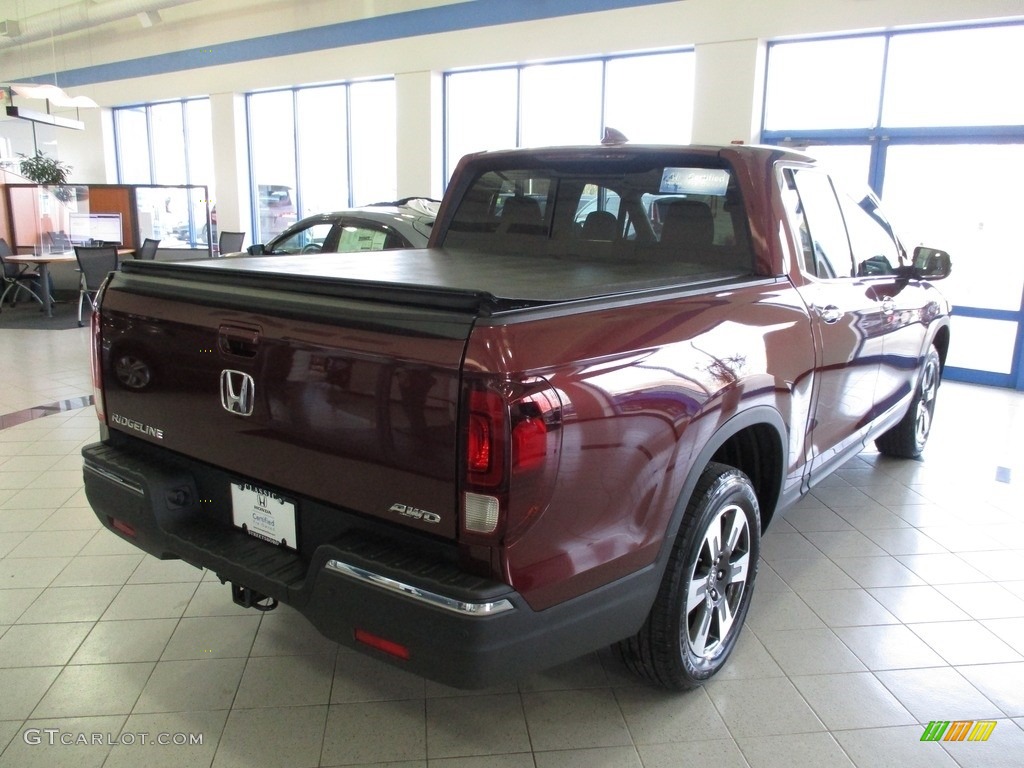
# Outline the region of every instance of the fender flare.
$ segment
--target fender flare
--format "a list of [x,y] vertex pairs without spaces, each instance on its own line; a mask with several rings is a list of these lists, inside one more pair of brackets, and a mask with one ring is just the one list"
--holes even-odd
[[[766,506],[770,505],[773,514],[785,482],[787,465],[789,428],[780,412],[769,405],[758,405],[750,408],[734,416],[720,426],[695,456],[674,507],[656,561],[660,573],[664,572],[687,507],[696,485],[705,468],[722,446],[731,438],[746,428],[763,425],[770,427],[777,438],[777,446],[781,457],[778,476],[772,479],[776,491],[767,499],[758,493],[759,501]],[[762,508],[761,516],[763,522],[766,514]]]

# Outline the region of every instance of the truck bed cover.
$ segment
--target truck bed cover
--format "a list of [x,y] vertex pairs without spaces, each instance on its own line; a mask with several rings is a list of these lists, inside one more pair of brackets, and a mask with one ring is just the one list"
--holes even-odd
[[393,302],[405,293],[405,303],[486,314],[503,310],[693,285],[700,282],[738,276],[734,273],[710,272],[688,264],[662,259],[615,260],[574,254],[555,259],[547,255],[514,255],[433,249],[340,254],[310,254],[294,256],[258,256],[178,262],[125,262],[122,268],[125,273],[168,278],[186,277],[194,281],[200,271],[205,281],[254,288],[273,280],[274,290],[369,300],[380,298]]

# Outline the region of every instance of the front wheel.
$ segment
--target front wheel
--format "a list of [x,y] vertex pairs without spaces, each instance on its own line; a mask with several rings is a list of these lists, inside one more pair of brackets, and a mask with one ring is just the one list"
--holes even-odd
[[930,434],[935,408],[937,392],[941,377],[941,361],[937,351],[933,345],[926,354],[915,396],[907,412],[901,421],[874,441],[880,453],[884,455],[902,458],[917,458],[922,454]]
[[759,505],[750,479],[740,470],[714,462],[704,469],[687,507],[681,529],[676,540],[659,591],[646,622],[636,635],[617,644],[616,649],[627,666],[634,672],[670,689],[685,690],[698,686],[722,668],[735,645],[749,607],[759,556],[760,522]]

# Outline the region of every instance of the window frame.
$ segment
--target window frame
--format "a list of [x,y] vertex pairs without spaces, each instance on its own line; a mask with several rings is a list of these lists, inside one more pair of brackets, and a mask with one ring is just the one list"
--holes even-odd
[[[170,186],[212,186],[212,178],[196,182],[193,178],[193,167],[190,156],[191,136],[188,108],[191,103],[204,101],[209,103],[209,97],[193,97],[181,99],[126,105],[112,108],[117,179],[119,184],[167,185],[169,184],[156,178],[155,150],[152,112],[154,107],[162,107],[175,104],[180,105],[183,134],[183,144],[184,154],[182,158],[185,174],[185,182],[171,182]],[[148,149],[148,166],[149,180],[142,182],[125,182],[123,176],[123,164],[122,160],[124,141],[121,133],[120,116],[122,112],[137,111],[141,109],[144,113],[146,128],[146,142]]]
[[[869,145],[868,186],[876,195],[882,198],[885,182],[885,172],[889,149],[909,145],[926,145],[931,146],[975,144],[1024,146],[1024,123],[1003,125],[981,124],[977,125],[963,124],[946,126],[926,125],[884,125],[885,96],[889,62],[889,43],[900,36],[1012,27],[1024,29],[1024,23],[1020,19],[991,23],[917,27],[898,30],[847,35],[781,39],[768,42],[765,53],[766,73],[771,53],[777,46],[832,40],[869,35],[883,35],[886,41],[882,75],[881,91],[875,125],[870,128],[805,129],[801,128],[770,130],[765,127],[765,117],[768,112],[769,82],[765,77],[760,139],[762,143],[795,149],[812,148],[817,145],[841,146],[846,145]],[[974,318],[980,320],[1016,323],[1018,331],[1012,354],[1012,369],[1009,374],[995,373],[982,369],[964,368],[948,365],[944,371],[946,377],[955,380],[1024,390],[1024,295],[1020,308],[1012,310],[993,308],[980,301],[972,306],[953,305],[953,318]]]
[[[254,125],[252,99],[266,94],[281,93],[291,94],[292,111],[291,126],[293,145],[295,176],[294,198],[293,203],[297,221],[307,217],[300,215],[304,208],[303,177],[305,170],[299,138],[298,122],[301,117],[300,95],[331,89],[336,91],[340,87],[343,91],[345,118],[344,134],[345,140],[345,167],[347,190],[344,208],[355,208],[358,194],[355,164],[353,158],[357,151],[353,141],[353,128],[354,122],[352,88],[367,84],[394,83],[396,78],[392,76],[321,83],[316,85],[269,89],[245,93],[245,108],[248,148],[247,155],[250,190],[253,202],[251,213],[253,238],[255,242],[268,242],[279,235],[269,236],[261,230],[259,205],[258,185],[255,169],[253,133]],[[309,215],[328,212],[319,211]]]
[[[451,128],[450,124],[451,106],[451,78],[467,74],[490,72],[510,71],[515,73],[515,147],[523,147],[523,105],[524,71],[542,66],[581,64],[596,62],[601,63],[600,84],[601,99],[598,106],[600,124],[596,126],[595,141],[603,135],[608,125],[608,66],[620,61],[683,54],[695,57],[695,45],[640,51],[614,55],[577,57],[531,61],[508,65],[468,68],[448,70],[443,73],[443,139],[442,164],[445,170],[445,189],[459,158],[451,156]],[[692,103],[690,114],[691,120],[690,130],[692,135]],[[697,85],[695,78],[693,84],[694,91]],[[680,144],[689,142],[680,140]]]

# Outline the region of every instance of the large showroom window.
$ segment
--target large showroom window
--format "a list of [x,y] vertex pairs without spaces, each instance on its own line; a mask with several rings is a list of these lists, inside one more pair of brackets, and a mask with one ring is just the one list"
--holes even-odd
[[147,184],[152,183],[153,170],[151,166],[150,137],[148,114],[148,107],[144,105],[114,109],[114,118],[117,146],[118,174],[119,182],[125,184]]
[[397,190],[395,89],[393,79],[381,80],[254,93],[248,96],[250,156],[255,214],[253,242],[266,242],[303,216],[394,199]]
[[694,52],[690,50],[446,73],[445,79],[446,120],[446,170],[449,178],[461,156],[481,150],[571,144],[593,144],[600,140],[606,127],[616,128],[634,142],[688,143],[691,137],[694,87]]
[[1020,247],[1016,219],[1024,208],[1024,188],[1018,182],[1024,172],[1024,101],[1009,83],[1024,69],[1024,24],[1006,24],[977,27],[873,34],[838,39],[770,43],[762,140],[805,149],[851,181],[870,184],[882,197],[909,249],[922,243],[950,250],[954,273],[939,286],[953,304],[953,334],[946,374],[953,379],[1024,389],[1024,251]]
[[255,228],[252,237],[254,243],[267,241],[296,221],[297,154],[295,104],[297,93],[294,89],[249,95],[248,103],[249,141],[251,172],[253,183],[253,206],[256,210]]
[[136,198],[140,238],[158,238],[161,248],[184,248],[205,247],[208,242],[208,200],[213,197],[212,134],[209,99],[202,98],[122,107],[113,110],[118,178],[120,183],[136,185]]

